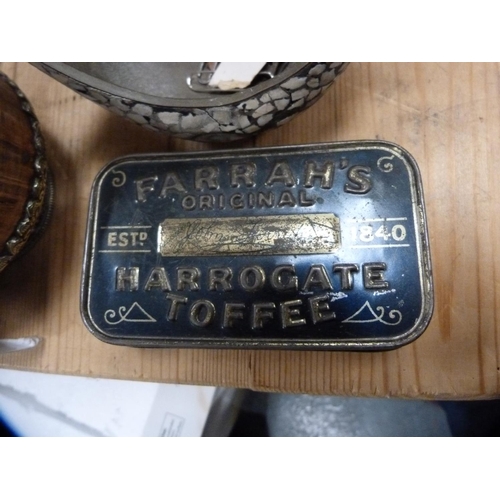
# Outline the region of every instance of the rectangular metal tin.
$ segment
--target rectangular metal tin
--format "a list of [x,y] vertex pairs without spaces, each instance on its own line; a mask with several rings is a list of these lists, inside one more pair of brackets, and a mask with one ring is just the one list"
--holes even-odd
[[423,332],[431,318],[433,307],[433,290],[424,205],[419,170],[413,158],[401,147],[378,140],[198,153],[131,156],[115,160],[99,173],[92,187],[82,284],[81,306],[84,323],[97,338],[114,344],[149,347],[202,347],[373,350],[390,349],[412,342]]

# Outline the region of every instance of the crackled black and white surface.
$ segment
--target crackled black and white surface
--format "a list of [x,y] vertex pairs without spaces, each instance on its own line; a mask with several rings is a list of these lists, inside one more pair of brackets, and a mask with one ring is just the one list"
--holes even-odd
[[46,63],[35,64],[35,66],[78,93],[98,104],[149,129],[163,131],[181,138],[206,141],[221,141],[237,140],[257,133],[262,130],[286,123],[297,113],[307,108],[319,99],[336,78],[346,67],[348,63],[333,62],[331,63],[311,63],[275,88],[263,90],[248,98],[237,103],[209,107],[180,107],[163,106],[112,94],[78,81]]

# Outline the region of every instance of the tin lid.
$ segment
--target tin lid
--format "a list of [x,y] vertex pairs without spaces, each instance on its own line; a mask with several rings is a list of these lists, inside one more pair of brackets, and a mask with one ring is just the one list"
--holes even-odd
[[413,158],[401,147],[384,142],[360,141],[356,142],[188,154],[135,156],[115,160],[101,171],[94,183],[90,208],[82,288],[82,314],[87,327],[100,339],[111,343],[134,346],[376,350],[396,348],[417,338],[429,323],[433,306],[433,290],[424,204],[418,168]]

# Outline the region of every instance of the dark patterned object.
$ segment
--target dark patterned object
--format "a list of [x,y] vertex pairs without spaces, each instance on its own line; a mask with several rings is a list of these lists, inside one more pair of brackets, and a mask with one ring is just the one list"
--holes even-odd
[[297,113],[307,108],[319,99],[334,80],[346,67],[348,63],[332,62],[334,63],[312,63],[296,64],[298,70],[282,79],[276,78],[276,84],[272,85],[268,82],[237,93],[242,99],[234,99],[229,103],[208,93],[197,99],[187,99],[179,105],[180,99],[156,98],[148,99],[147,93],[131,92],[116,85],[103,84],[106,89],[98,88],[99,80],[63,63],[37,63],[35,66],[65,85],[96,103],[147,128],[162,131],[184,139],[221,142],[241,139],[266,129],[286,123]]
[[44,146],[38,122],[29,102],[17,86],[5,75],[0,72],[0,155],[2,159],[0,167],[0,272],[26,247],[28,240],[33,241],[32,236],[39,231],[47,219],[52,193],[44,151]]

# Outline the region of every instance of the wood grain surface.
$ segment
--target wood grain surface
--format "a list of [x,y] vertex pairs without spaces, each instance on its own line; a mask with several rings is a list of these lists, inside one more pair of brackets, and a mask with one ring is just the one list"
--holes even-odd
[[3,63],[0,69],[15,80],[30,100],[38,116],[47,144],[47,155],[55,177],[55,205],[51,225],[34,249],[0,275],[0,339],[37,335],[44,340],[34,349],[0,356],[0,366],[21,369],[90,376],[243,387],[269,391],[424,398],[491,398],[500,395],[500,325],[500,138],[500,66],[496,64],[427,64],[353,63],[317,104],[285,125],[243,143],[226,145],[232,148],[378,138],[400,144],[414,156],[421,169],[428,219],[435,289],[435,312],[429,327],[415,343],[390,352],[366,353],[159,349],[140,349],[111,346],[101,342],[88,333],[79,316],[79,289],[88,201],[92,179],[107,162],[121,155],[135,153],[203,150],[222,147],[172,139],[129,123],[91,103],[25,63]]

